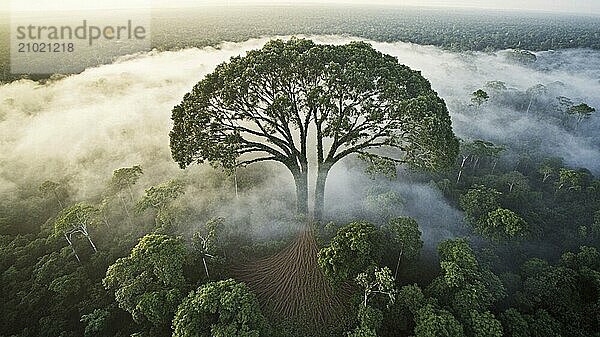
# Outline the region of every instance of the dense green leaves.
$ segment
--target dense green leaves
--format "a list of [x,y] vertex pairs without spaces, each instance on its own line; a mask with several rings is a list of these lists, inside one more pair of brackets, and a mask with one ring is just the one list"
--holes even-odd
[[499,208],[499,198],[502,193],[497,190],[480,185],[475,185],[465,194],[460,197],[460,202],[461,208],[465,211],[465,215],[468,222],[474,225],[484,223],[488,214],[493,211]]
[[417,311],[415,321],[416,319],[415,337],[458,337],[465,336],[462,326],[451,313],[446,310],[438,309],[431,305],[427,305]]
[[[322,212],[326,177],[332,166],[348,155],[356,154],[372,163],[374,168],[383,168],[389,173],[394,173],[394,164],[403,163],[430,170],[448,167],[453,163],[458,151],[458,142],[452,131],[450,118],[445,103],[431,88],[431,84],[418,73],[399,63],[397,59],[377,51],[364,42],[353,42],[346,45],[318,45],[309,40],[294,38],[286,42],[279,40],[270,41],[262,49],[250,51],[243,57],[235,57],[219,66],[195,86],[173,110],[172,117],[174,125],[170,135],[172,156],[183,169],[193,163],[208,162],[231,171],[236,167],[263,161],[276,161],[286,166],[295,177],[297,186],[298,211],[305,214],[306,182],[309,154],[316,152],[318,173],[315,197],[315,214],[318,219]],[[308,135],[312,129],[316,134],[317,141],[315,150],[309,148]],[[328,150],[323,146],[324,142],[330,142]]]
[[135,321],[142,323],[147,322],[158,327],[170,324],[173,315],[183,295],[184,281],[183,268],[186,252],[185,247],[181,239],[169,237],[165,235],[150,234],[143,237],[133,249],[128,257],[119,259],[109,267],[103,282],[106,288],[114,291],[116,300],[121,308],[131,313]]
[[256,337],[263,336],[266,328],[266,322],[260,311],[258,303],[255,297],[244,284],[230,279],[206,284],[191,292],[178,307],[173,323],[173,337],[228,337],[232,336],[245,337]]
[[357,275],[370,267],[375,267],[381,256],[381,236],[377,229],[374,225],[364,222],[354,222],[346,225],[339,229],[336,235],[331,241],[328,246],[321,249],[318,254],[318,261],[326,276],[335,282],[340,282],[355,278]]
[[484,103],[489,99],[489,97],[488,93],[481,89],[479,89],[471,94],[471,101],[479,106],[480,106]]
[[480,228],[481,234],[498,241],[507,238],[513,238],[522,237],[528,233],[528,224],[519,216],[515,213],[509,210],[500,208],[489,213],[487,217],[487,225]]

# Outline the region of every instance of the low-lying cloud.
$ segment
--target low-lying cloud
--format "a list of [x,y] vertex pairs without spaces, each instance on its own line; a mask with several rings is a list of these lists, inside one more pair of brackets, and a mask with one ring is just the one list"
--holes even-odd
[[[262,38],[239,43],[224,43],[215,48],[191,49],[161,52],[156,51],[124,57],[112,64],[89,69],[80,74],[55,79],[43,84],[27,80],[21,80],[0,86],[0,194],[12,197],[19,185],[38,183],[46,179],[67,178],[71,180],[79,197],[84,198],[98,194],[115,168],[140,164],[145,168],[148,183],[155,183],[178,174],[180,170],[170,157],[168,134],[171,128],[170,114],[172,109],[193,86],[220,63],[249,50],[259,48],[270,39]],[[594,115],[575,130],[559,123],[544,111],[556,96],[569,96],[574,103],[585,102],[600,109],[600,51],[570,50],[536,53],[537,60],[533,65],[517,64],[507,58],[504,51],[494,54],[476,53],[453,53],[434,47],[400,43],[371,42],[376,49],[398,57],[400,62],[421,71],[448,105],[457,135],[462,138],[479,138],[518,148],[521,143],[535,139],[537,150],[552,155],[564,157],[569,165],[586,167],[597,173],[600,169],[600,118]],[[427,185],[398,183],[395,188],[407,201],[404,214],[415,216],[429,228],[439,225],[439,232],[426,234],[438,238],[451,235],[446,228],[455,227],[461,216],[447,204],[435,189]],[[344,193],[350,199],[362,197],[343,187],[359,175],[342,167],[333,171],[328,187],[328,197]],[[470,106],[470,94],[490,81],[503,81],[507,89],[500,92],[490,91],[491,100],[478,108]],[[353,38],[330,36],[310,37],[320,43],[348,43]],[[525,90],[541,83],[548,89],[543,95],[532,97]],[[436,218],[430,216],[432,211],[441,215]],[[342,199],[347,206],[355,204]],[[529,112],[524,110],[530,103]]]

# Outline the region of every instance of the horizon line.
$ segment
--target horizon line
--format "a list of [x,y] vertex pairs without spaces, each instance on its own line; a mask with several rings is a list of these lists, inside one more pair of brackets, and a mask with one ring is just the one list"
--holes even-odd
[[433,4],[431,5],[426,4],[414,5],[407,4],[373,3],[375,4],[342,2],[338,3],[323,3],[312,1],[303,1],[301,2],[290,2],[274,3],[270,2],[219,4],[196,4],[190,3],[186,5],[173,6],[131,7],[116,8],[112,9],[108,8],[64,9],[49,10],[43,9],[35,9],[14,11],[10,9],[4,9],[0,8],[0,12],[17,13],[50,12],[104,10],[108,11],[127,10],[171,10],[197,8],[224,8],[270,7],[272,8],[283,7],[363,7],[373,8],[418,9],[430,10],[441,9],[471,10],[478,11],[496,11],[500,12],[540,14],[560,14],[584,16],[600,16],[600,12],[592,11],[594,12],[571,11],[544,9],[503,8],[499,7],[463,6]]

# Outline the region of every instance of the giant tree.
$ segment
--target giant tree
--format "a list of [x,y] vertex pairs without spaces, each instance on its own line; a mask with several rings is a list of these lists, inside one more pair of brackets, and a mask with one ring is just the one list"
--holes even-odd
[[403,163],[423,169],[437,169],[452,164],[458,152],[458,143],[452,131],[450,118],[445,103],[421,74],[399,63],[396,58],[377,51],[367,43],[355,42],[344,45],[318,45],[309,40],[294,38],[288,41],[276,40],[267,43],[261,50],[254,50],[220,65],[196,85],[172,111],[174,125],[170,135],[170,144],[173,157],[183,169],[191,164],[208,162],[221,167],[230,172],[237,167],[265,161],[273,161],[283,164],[291,173],[296,184],[297,209],[300,214],[308,214],[308,184],[309,156],[316,154],[315,218],[320,219],[323,210],[325,183],[332,166],[349,155],[358,155],[372,164],[391,163],[396,164]]

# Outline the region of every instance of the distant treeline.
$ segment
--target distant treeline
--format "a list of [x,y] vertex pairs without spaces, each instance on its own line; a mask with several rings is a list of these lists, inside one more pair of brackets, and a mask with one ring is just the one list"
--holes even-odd
[[[523,13],[498,11],[491,11],[386,7],[317,7],[311,6],[287,7],[236,7],[204,8],[180,10],[165,10],[153,12],[152,47],[161,50],[175,50],[183,48],[215,45],[223,41],[242,41],[263,36],[282,35],[319,34],[346,35],[387,42],[403,41],[424,45],[433,45],[455,51],[491,51],[514,48],[534,51],[569,48],[583,48],[600,49],[600,18],[596,16],[582,16],[527,12]],[[7,81],[24,77],[11,74],[9,66],[9,42],[8,25],[0,25],[0,81]],[[72,61],[89,66],[97,65],[99,61],[93,54],[89,60],[76,59]],[[31,79],[43,79],[49,76],[30,75]]]

